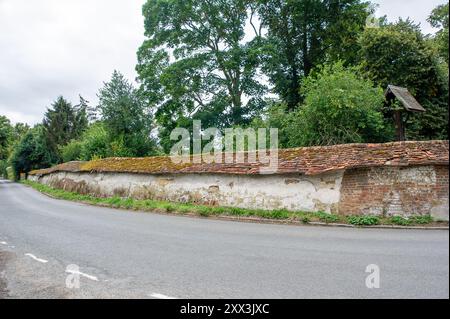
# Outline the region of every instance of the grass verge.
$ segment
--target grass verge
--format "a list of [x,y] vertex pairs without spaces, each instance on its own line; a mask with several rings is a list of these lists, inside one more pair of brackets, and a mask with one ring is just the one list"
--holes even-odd
[[[185,215],[196,215],[205,217],[218,216],[250,217],[283,221],[294,221],[301,222],[305,224],[316,222],[320,222],[328,224],[348,224],[356,226],[390,225],[409,226],[436,226],[436,223],[431,216],[412,216],[407,219],[402,217],[354,216],[344,216],[331,214],[323,212],[315,212],[289,211],[285,209],[270,210],[256,209],[246,209],[242,208],[199,205],[188,203],[180,203],[164,201],[150,200],[151,199],[142,200],[118,197],[97,197],[90,195],[85,195],[54,188],[40,183],[29,181],[22,181],[22,183],[55,198],[86,203],[93,205],[104,206],[139,211],[150,211],[162,213],[171,213]],[[447,226],[449,223],[444,223],[439,226]]]

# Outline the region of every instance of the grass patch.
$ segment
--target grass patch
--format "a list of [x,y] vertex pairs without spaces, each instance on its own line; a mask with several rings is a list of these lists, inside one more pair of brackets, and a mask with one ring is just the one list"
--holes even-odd
[[306,224],[314,222],[351,224],[358,226],[366,226],[383,224],[408,226],[415,225],[426,225],[434,222],[431,216],[427,215],[421,216],[413,216],[406,218],[397,216],[386,218],[375,216],[342,216],[321,212],[289,211],[285,209],[270,210],[256,209],[248,209],[233,207],[224,207],[201,205],[197,205],[190,203],[181,203],[152,200],[148,199],[142,200],[118,197],[97,197],[90,195],[84,195],[50,187],[46,185],[30,181],[22,181],[22,183],[28,185],[41,192],[60,199],[83,202],[90,204],[132,210],[161,212],[183,214],[194,214],[205,217],[214,216],[230,216],[253,217],[277,220],[285,220],[298,221]]

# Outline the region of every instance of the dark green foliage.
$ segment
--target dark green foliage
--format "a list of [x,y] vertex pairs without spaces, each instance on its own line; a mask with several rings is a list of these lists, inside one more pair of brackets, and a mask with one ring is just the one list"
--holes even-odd
[[8,156],[8,148],[11,137],[13,132],[13,128],[10,123],[9,119],[4,116],[0,116],[0,160],[5,160]]
[[79,160],[88,160],[107,157],[111,154],[109,151],[110,136],[109,136],[104,124],[100,122],[97,122],[92,125],[89,128],[83,135],[80,142],[82,147],[80,156]]
[[119,156],[144,156],[149,155],[155,152],[155,144],[150,135],[151,131],[152,118],[150,113],[144,105],[144,102],[139,93],[124,77],[120,72],[114,71],[110,82],[106,82],[98,94],[99,100],[99,105],[97,109],[100,114],[110,139],[109,143],[113,150],[113,153]]
[[374,82],[384,88],[389,84],[406,87],[426,109],[426,113],[414,114],[410,115],[406,127],[407,139],[448,139],[448,74],[443,73],[436,55],[421,33],[419,27],[408,20],[404,21],[401,20],[395,24],[389,24],[378,29],[374,28],[368,29],[363,33],[360,39],[362,64],[364,70]]
[[254,12],[248,1],[241,0],[211,1],[176,0],[172,1],[156,0],[148,0],[143,7],[145,22],[145,34],[147,38],[138,50],[138,64],[136,68],[141,84],[141,89],[150,105],[154,107],[157,122],[162,128],[160,135],[161,143],[167,151],[172,142],[168,138],[168,131],[175,126],[183,126],[195,118],[203,121],[204,127],[214,126],[220,128],[247,124],[263,108],[265,88],[258,80],[258,67],[263,56],[260,50],[258,33],[252,36],[253,40],[244,39],[246,21]]
[[22,123],[16,123],[13,127],[12,131],[12,135],[11,139],[12,141],[11,146],[15,145],[13,144],[19,142],[22,137],[27,133],[30,128],[28,124]]
[[446,4],[440,5],[434,9],[428,19],[428,22],[435,28],[439,29],[433,39],[437,47],[440,56],[448,65],[449,61],[449,3],[447,2]]
[[[341,63],[320,68],[303,81],[302,90],[304,97],[304,103],[301,108],[293,112],[288,113],[284,105],[276,105],[269,110],[265,126],[278,127],[281,147],[289,147],[342,144],[347,143],[380,142],[389,141],[393,135],[393,127],[385,122],[381,111],[384,100],[383,91],[379,88],[374,87],[372,83],[358,75],[356,70],[344,67]],[[253,126],[261,125],[260,121],[254,121]]]
[[60,156],[58,149],[68,143],[73,139],[78,138],[87,127],[87,118],[85,106],[81,104],[75,107],[61,96],[52,104],[52,108],[49,108],[45,114],[43,122],[47,144],[52,152],[54,153],[53,157],[59,158]]
[[60,151],[62,162],[66,162],[80,160],[82,159],[81,154],[82,156],[83,147],[83,143],[80,141],[76,140],[72,140],[67,144],[61,147]]
[[80,139],[76,140],[73,140],[66,145],[60,148],[60,151],[64,162],[79,160],[89,161],[88,160],[110,157],[128,157],[133,155],[125,145],[122,137],[114,138],[109,135],[104,123],[100,122],[96,122],[89,127],[82,135]]
[[298,90],[302,80],[310,73],[313,68],[323,63],[343,60],[350,64],[356,61],[358,46],[357,41],[359,33],[363,31],[366,20],[372,9],[367,2],[356,0],[337,1],[333,0],[320,1],[316,0],[271,0],[258,2],[258,11],[262,19],[262,23],[268,30],[267,36],[264,40],[264,47],[267,57],[264,61],[265,70],[274,86],[276,91],[287,105],[288,111],[297,108],[302,101],[302,96]]
[[27,174],[30,170],[49,167],[58,161],[48,144],[48,142],[44,127],[40,125],[38,125],[26,133],[15,148],[11,156],[10,161],[14,171],[16,178],[19,178],[21,173]]

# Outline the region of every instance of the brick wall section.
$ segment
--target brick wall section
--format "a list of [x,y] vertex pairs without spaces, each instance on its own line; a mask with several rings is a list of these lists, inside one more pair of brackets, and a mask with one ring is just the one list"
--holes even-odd
[[442,166],[437,166],[435,167],[436,171],[437,181],[434,191],[435,191],[439,199],[443,201],[448,200],[449,196],[449,170],[448,166]]
[[353,169],[345,171],[341,188],[341,196],[339,204],[339,213],[346,215],[366,214],[391,216],[396,215],[418,215],[433,214],[432,209],[447,210],[439,213],[448,216],[448,208],[444,208],[448,205],[449,187],[449,175],[448,166],[444,165],[435,166],[391,167],[365,168]]

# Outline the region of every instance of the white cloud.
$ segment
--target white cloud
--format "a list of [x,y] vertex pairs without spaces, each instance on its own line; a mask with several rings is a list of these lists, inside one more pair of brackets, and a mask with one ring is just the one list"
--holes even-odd
[[[14,122],[26,122],[32,124],[40,122],[46,109],[59,94],[76,103],[80,94],[95,104],[97,91],[102,86],[102,82],[109,79],[113,70],[118,68],[130,81],[135,78],[136,51],[144,39],[143,18],[141,14],[141,7],[145,0],[136,0],[130,1],[116,0],[0,0],[0,113],[8,116]],[[426,32],[431,31],[431,27],[426,23],[426,18],[433,8],[444,1],[400,0],[375,0],[380,3],[379,14],[387,14],[392,21],[399,16],[405,17],[409,16],[416,21],[421,22]]]
[[45,110],[58,95],[63,95],[74,103],[78,102],[78,93],[92,102],[96,102],[96,94],[103,82],[109,79],[114,69],[118,69],[132,81],[135,77],[136,50],[143,41],[143,19],[141,15],[141,8],[144,1],[102,0],[93,1],[89,0],[0,0],[0,114],[9,115],[13,121],[23,121],[34,124],[40,121]]
[[426,21],[432,10],[439,5],[447,2],[443,0],[374,0],[371,2],[379,4],[379,7],[377,13],[380,17],[381,16],[387,15],[389,21],[396,21],[400,17],[404,18],[402,19],[410,18],[417,23],[421,24],[422,31],[427,34],[428,33],[432,33],[435,31],[427,21]]

